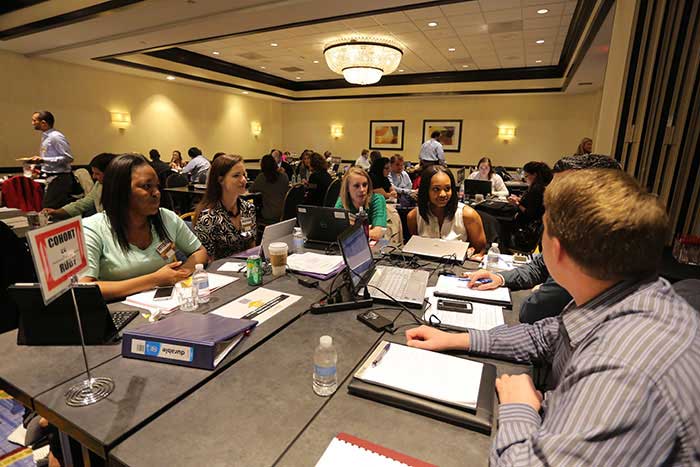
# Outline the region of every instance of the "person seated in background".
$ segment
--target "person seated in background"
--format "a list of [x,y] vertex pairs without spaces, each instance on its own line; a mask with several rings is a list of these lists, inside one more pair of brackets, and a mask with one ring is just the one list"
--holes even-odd
[[197,183],[199,184],[206,183],[207,178],[211,165],[211,164],[203,155],[201,150],[195,146],[188,149],[188,154],[191,159],[182,170],[182,174],[188,175],[190,183]]
[[422,173],[420,185],[418,189],[418,207],[410,211],[407,217],[408,230],[411,234],[431,238],[439,238],[447,240],[458,240],[471,243],[469,249],[474,251],[469,258],[476,260],[481,260],[486,250],[486,239],[481,219],[478,213],[470,207],[459,203],[454,178],[450,170],[443,166],[434,164],[427,167]]
[[311,164],[311,154],[314,152],[306,149],[302,153],[298,165],[297,165],[295,174],[297,179],[302,183],[306,183],[309,179],[312,171]]
[[397,193],[399,204],[404,207],[410,207],[416,204],[415,199],[417,191],[414,191],[410,177],[404,169],[404,159],[402,155],[396,154],[390,158],[390,166],[391,170],[389,174],[389,180],[393,189]]
[[508,197],[509,192],[501,176],[495,173],[492,168],[492,163],[489,157],[482,157],[479,161],[477,168],[478,170],[469,175],[469,179],[482,180],[490,180],[492,184],[492,195],[500,197]]
[[395,202],[398,195],[395,189],[392,188],[391,182],[388,177],[390,170],[390,159],[382,157],[374,161],[371,166],[369,172],[373,188],[373,192],[382,196],[388,201]]
[[[104,183],[102,197],[104,211],[84,220],[88,266],[80,280],[84,282],[96,282],[106,300],[123,297],[159,286],[172,285],[192,274],[196,264],[207,264],[207,254],[200,242],[183,221],[173,212],[160,207],[160,194],[157,174],[143,156],[129,154],[116,157],[108,166],[103,179]],[[185,263],[174,261],[176,250],[189,257]]]
[[323,156],[326,160],[326,161],[329,166],[334,162],[332,161],[333,157],[331,151],[328,150],[324,152]]
[[226,257],[254,246],[256,229],[256,211],[254,205],[240,198],[242,194],[246,193],[247,177],[242,157],[237,155],[225,155],[220,157],[213,163],[204,197],[196,208],[194,220],[194,230],[212,260]]
[[95,181],[92,190],[84,197],[66,205],[58,209],[53,209],[47,208],[42,211],[54,219],[66,219],[70,217],[81,216],[86,217],[103,211],[103,207],[101,199],[102,195],[104,179],[104,172],[111,161],[118,156],[110,153],[102,153],[97,155],[91,160],[89,165],[92,173],[92,177]]
[[528,188],[522,196],[512,195],[508,196],[508,202],[514,205],[518,208],[519,212],[516,216],[516,222],[520,224],[527,224],[531,222],[541,220],[544,213],[544,203],[543,203],[545,188],[551,181],[553,176],[551,170],[547,164],[542,162],[531,161],[524,165],[523,170]]
[[170,163],[170,168],[177,172],[181,172],[185,165],[185,164],[182,158],[181,152],[178,150],[173,150]]
[[158,150],[152,149],[148,152],[151,159],[150,165],[151,164],[159,178],[159,180],[163,180],[163,175],[171,171],[170,165],[166,163],[161,161],[161,156]]
[[288,179],[291,180],[293,176],[293,169],[291,165],[287,162],[282,160],[282,153],[279,149],[274,149],[269,153],[274,159],[280,171],[285,173]]
[[369,170],[371,163],[369,159],[368,160],[369,150],[365,149],[361,150],[361,154],[357,159],[355,163],[355,166],[359,167],[365,170]]
[[451,334],[424,326],[406,331],[408,346],[434,350],[460,349],[486,356],[523,362],[547,362],[551,364],[551,384],[543,399],[529,375],[503,375],[495,381],[500,403],[498,429],[490,453],[490,465],[540,465],[633,466],[690,465],[700,458],[700,398],[696,397],[700,381],[700,315],[678,296],[668,282],[657,274],[669,228],[665,209],[656,195],[649,193],[629,175],[620,171],[593,169],[561,174],[545,192],[543,252],[548,272],[574,297],[561,316],[544,319],[532,325],[500,326],[487,331],[469,329],[467,333]]
[[381,152],[377,150],[374,150],[370,152],[369,158],[370,166],[378,159],[382,157],[382,156]]
[[377,193],[373,193],[373,188],[371,180],[367,172],[358,167],[350,167],[344,176],[341,183],[340,194],[335,206],[337,208],[343,208],[355,214],[358,212],[361,206],[367,214],[370,226],[369,237],[372,240],[379,240],[384,234],[387,224],[387,215],[385,198]]
[[264,155],[260,163],[261,171],[257,176],[252,186],[250,191],[256,193],[261,193],[262,197],[262,209],[261,216],[264,224],[273,224],[279,222],[283,207],[285,196],[289,188],[289,180],[286,173],[279,171],[275,159],[270,155]]
[[318,206],[323,206],[326,193],[333,180],[327,170],[327,163],[324,157],[313,151],[309,158],[312,171],[306,186],[305,203]]
[[585,137],[584,137],[578,147],[577,150],[574,155],[583,155],[592,153],[592,144],[593,142],[591,138]]
[[[518,318],[521,323],[533,323],[545,318],[559,315],[563,309],[571,300],[571,295],[551,278],[541,253],[532,256],[531,262],[511,270],[498,273],[485,270],[481,270],[471,273],[464,273],[470,280],[467,286],[480,290],[488,290],[503,286],[516,290],[531,289],[537,286],[539,287],[522,302]],[[621,170],[620,164],[609,156],[594,154],[566,156],[556,162],[552,170],[555,180],[563,174],[569,171],[594,168],[603,169]],[[482,279],[490,279],[491,282],[484,283],[476,282]]]

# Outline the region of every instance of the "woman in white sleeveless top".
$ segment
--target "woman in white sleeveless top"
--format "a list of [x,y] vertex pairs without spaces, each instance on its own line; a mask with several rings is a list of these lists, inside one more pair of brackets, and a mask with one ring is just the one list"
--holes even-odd
[[407,220],[408,229],[411,234],[431,238],[439,238],[447,240],[458,240],[470,242],[470,248],[475,252],[471,259],[480,260],[486,250],[486,239],[480,216],[475,210],[468,206],[459,205],[455,181],[451,171],[439,165],[427,167],[422,174],[421,182],[418,191],[418,207],[413,209],[408,215]]
[[493,172],[491,160],[487,157],[482,157],[477,165],[478,170],[469,175],[469,179],[484,180],[490,180],[492,184],[492,195],[500,197],[508,197],[509,192],[501,176]]

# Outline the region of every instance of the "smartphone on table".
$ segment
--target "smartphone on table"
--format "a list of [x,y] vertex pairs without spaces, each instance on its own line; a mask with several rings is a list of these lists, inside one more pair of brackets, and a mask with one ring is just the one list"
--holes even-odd
[[171,298],[173,292],[174,286],[163,286],[161,287],[157,287],[156,290],[154,297],[154,300],[167,300]]

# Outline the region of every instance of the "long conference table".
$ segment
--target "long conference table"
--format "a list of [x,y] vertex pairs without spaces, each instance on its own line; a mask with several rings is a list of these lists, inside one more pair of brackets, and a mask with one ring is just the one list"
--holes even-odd
[[[303,298],[260,325],[212,371],[120,357],[121,345],[88,346],[88,358],[93,376],[111,377],[117,387],[107,399],[86,407],[70,407],[64,402],[67,389],[86,378],[79,346],[37,347],[16,345],[16,330],[0,335],[0,387],[82,445],[85,462],[91,465],[140,466],[245,465],[315,465],[336,433],[345,432],[437,465],[487,465],[491,436],[349,394],[346,388],[358,366],[381,339],[404,343],[404,331],[413,320],[405,312],[396,320],[402,330],[393,335],[375,332],[357,320],[358,310],[315,315],[308,312],[309,307],[323,298],[324,291],[302,287],[295,276],[290,274],[277,278],[265,275],[263,286]],[[320,335],[332,335],[338,352],[338,391],[326,399],[312,392],[312,357]],[[206,313],[255,289],[247,284],[244,274],[216,272],[237,277],[236,281],[213,293],[209,304],[200,306],[197,312]],[[470,356],[496,365],[499,374],[531,372],[530,366]],[[517,324],[518,309],[527,292],[514,292],[512,310],[503,310],[506,324]],[[402,310],[391,305],[375,304],[391,320]],[[147,321],[140,315],[128,327],[141,326]],[[476,269],[477,264],[468,262],[454,270]],[[209,271],[216,271],[225,259],[210,264]],[[110,304],[110,309],[123,309],[126,304]],[[437,263],[428,263],[425,268],[435,272]],[[319,285],[326,291],[331,284],[329,279]],[[437,282],[437,274],[431,274],[430,284]]]

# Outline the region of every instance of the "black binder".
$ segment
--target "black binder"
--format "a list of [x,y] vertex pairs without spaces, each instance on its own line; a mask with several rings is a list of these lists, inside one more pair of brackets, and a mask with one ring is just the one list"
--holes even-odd
[[495,384],[497,374],[495,365],[484,363],[479,390],[476,411],[472,410],[461,408],[403,392],[398,390],[366,382],[354,377],[348,386],[348,392],[355,395],[390,405],[478,431],[490,435],[494,424]]

